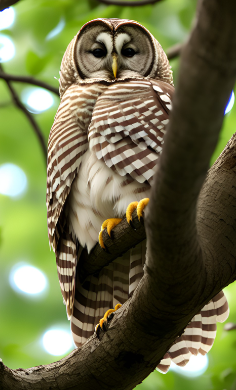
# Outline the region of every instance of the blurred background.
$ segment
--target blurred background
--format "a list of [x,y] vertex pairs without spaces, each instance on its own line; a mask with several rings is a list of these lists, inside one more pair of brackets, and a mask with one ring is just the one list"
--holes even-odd
[[[34,118],[43,136],[47,140],[59,102],[57,94],[26,82],[11,82],[15,92],[26,110],[19,109],[14,103],[8,84],[0,77],[0,357],[7,366],[13,369],[45,364],[59,360],[74,348],[59,286],[54,253],[49,248],[47,230],[45,197],[46,189],[46,159],[35,130],[30,123],[27,111]],[[186,40],[193,23],[196,7],[196,0],[166,0],[155,4],[136,7],[103,4],[96,0],[77,1],[73,0],[21,0],[12,7],[0,12],[0,64],[5,73],[13,75],[32,77],[45,82],[58,89],[58,83],[60,62],[68,44],[83,24],[94,18],[122,18],[133,19],[144,25],[158,40],[165,50]],[[215,344],[207,357],[193,358],[185,370],[173,365],[169,374],[163,375],[156,371],[137,387],[139,390],[170,389],[202,389],[231,390],[236,389],[236,330],[227,330],[219,323]],[[212,158],[212,164],[221,152],[236,129],[236,109],[234,105],[234,92],[226,109],[224,124],[217,147]],[[230,305],[230,316],[227,323],[236,323],[235,284],[224,289]],[[177,81],[179,60],[178,56],[170,61],[174,72],[174,80]]]

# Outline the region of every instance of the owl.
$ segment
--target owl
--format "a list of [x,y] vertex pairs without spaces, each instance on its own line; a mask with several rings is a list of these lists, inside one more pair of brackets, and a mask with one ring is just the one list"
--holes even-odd
[[[47,182],[47,212],[49,241],[55,253],[60,286],[67,312],[75,345],[79,348],[94,332],[95,326],[108,310],[119,306],[131,297],[143,274],[146,252],[146,241],[142,242],[104,268],[97,274],[90,276],[81,285],[77,271],[77,265],[84,250],[90,252],[98,241],[99,233],[105,219],[111,222],[110,228],[114,227],[126,213],[138,205],[141,214],[148,201],[141,201],[148,198],[162,149],[171,110],[174,90],[172,72],[166,55],[161,46],[147,29],[135,21],[118,19],[96,19],[85,24],[69,44],[62,60],[60,74],[60,104],[49,136],[48,147]],[[161,372],[168,372],[171,360],[182,367],[189,361],[191,354],[206,354],[212,346],[216,333],[216,321],[222,322],[228,317],[228,304],[223,292],[220,292],[193,318],[183,333],[170,348],[157,367]]]

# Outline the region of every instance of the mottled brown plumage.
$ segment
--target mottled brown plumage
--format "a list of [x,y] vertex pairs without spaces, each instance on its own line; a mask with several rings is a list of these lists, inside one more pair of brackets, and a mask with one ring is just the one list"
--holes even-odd
[[[97,19],[86,23],[70,43],[63,57],[60,74],[60,93],[61,101],[50,133],[48,147],[47,198],[49,242],[55,252],[60,286],[71,323],[72,334],[76,345],[80,346],[93,334],[95,325],[107,310],[119,303],[124,303],[132,294],[142,276],[146,253],[146,242],[141,243],[103,269],[99,274],[88,278],[81,287],[75,268],[83,250],[90,251],[97,242],[101,224],[106,218],[123,217],[129,203],[149,196],[151,185],[161,151],[171,108],[171,103],[174,91],[172,73],[166,56],[160,45],[147,29],[134,21],[115,19]],[[172,360],[179,365],[185,365],[192,354],[206,353],[212,345],[215,337],[217,321],[224,321],[228,314],[228,305],[222,291],[203,308],[187,327],[184,334],[178,339],[161,361],[158,368],[166,373]]]

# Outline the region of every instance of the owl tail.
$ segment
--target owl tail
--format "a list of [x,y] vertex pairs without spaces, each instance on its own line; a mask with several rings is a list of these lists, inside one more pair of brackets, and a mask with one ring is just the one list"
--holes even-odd
[[199,353],[204,356],[211,348],[214,342],[216,335],[217,325],[216,327],[217,322],[224,322],[228,317],[229,313],[228,302],[222,290],[204,306],[200,312],[193,317],[191,321],[185,329],[183,334],[176,339],[174,343],[157,366],[157,370],[165,374],[169,369],[172,361],[179,366],[183,367],[188,363],[191,356]]
[[144,242],[139,244],[134,248],[115,260],[110,264],[102,269],[99,273],[87,278],[85,282],[81,285],[77,277],[75,289],[75,298],[73,312],[71,319],[71,329],[73,338],[76,346],[79,347],[93,334],[96,326],[107,310],[115,307],[117,303],[123,304],[132,294],[143,275],[143,266],[145,259],[146,244]]

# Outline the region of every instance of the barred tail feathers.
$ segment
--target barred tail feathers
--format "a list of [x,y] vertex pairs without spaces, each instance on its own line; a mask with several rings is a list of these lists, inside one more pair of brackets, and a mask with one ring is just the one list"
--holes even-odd
[[121,257],[116,259],[110,264],[102,269],[98,274],[88,277],[85,282],[81,285],[78,278],[76,279],[75,296],[75,300],[73,314],[71,318],[71,329],[73,338],[76,346],[79,347],[94,333],[95,326],[99,323],[99,321],[104,315],[107,310],[114,308],[117,303],[123,304],[129,297],[129,281],[130,257],[130,252],[128,252]]
[[216,336],[217,322],[224,322],[228,317],[229,313],[228,302],[222,290],[211,300],[203,308],[197,315],[196,314],[185,329],[184,333],[179,337],[176,340],[164,357],[157,366],[157,370],[165,374],[169,369],[172,361],[179,366],[183,367],[187,364],[191,356],[199,354],[205,355],[211,348],[214,342]]
[[143,241],[130,250],[130,260],[129,281],[129,297],[131,297],[132,296],[134,291],[141,279],[143,275],[143,267],[145,262],[146,252],[146,240]]

